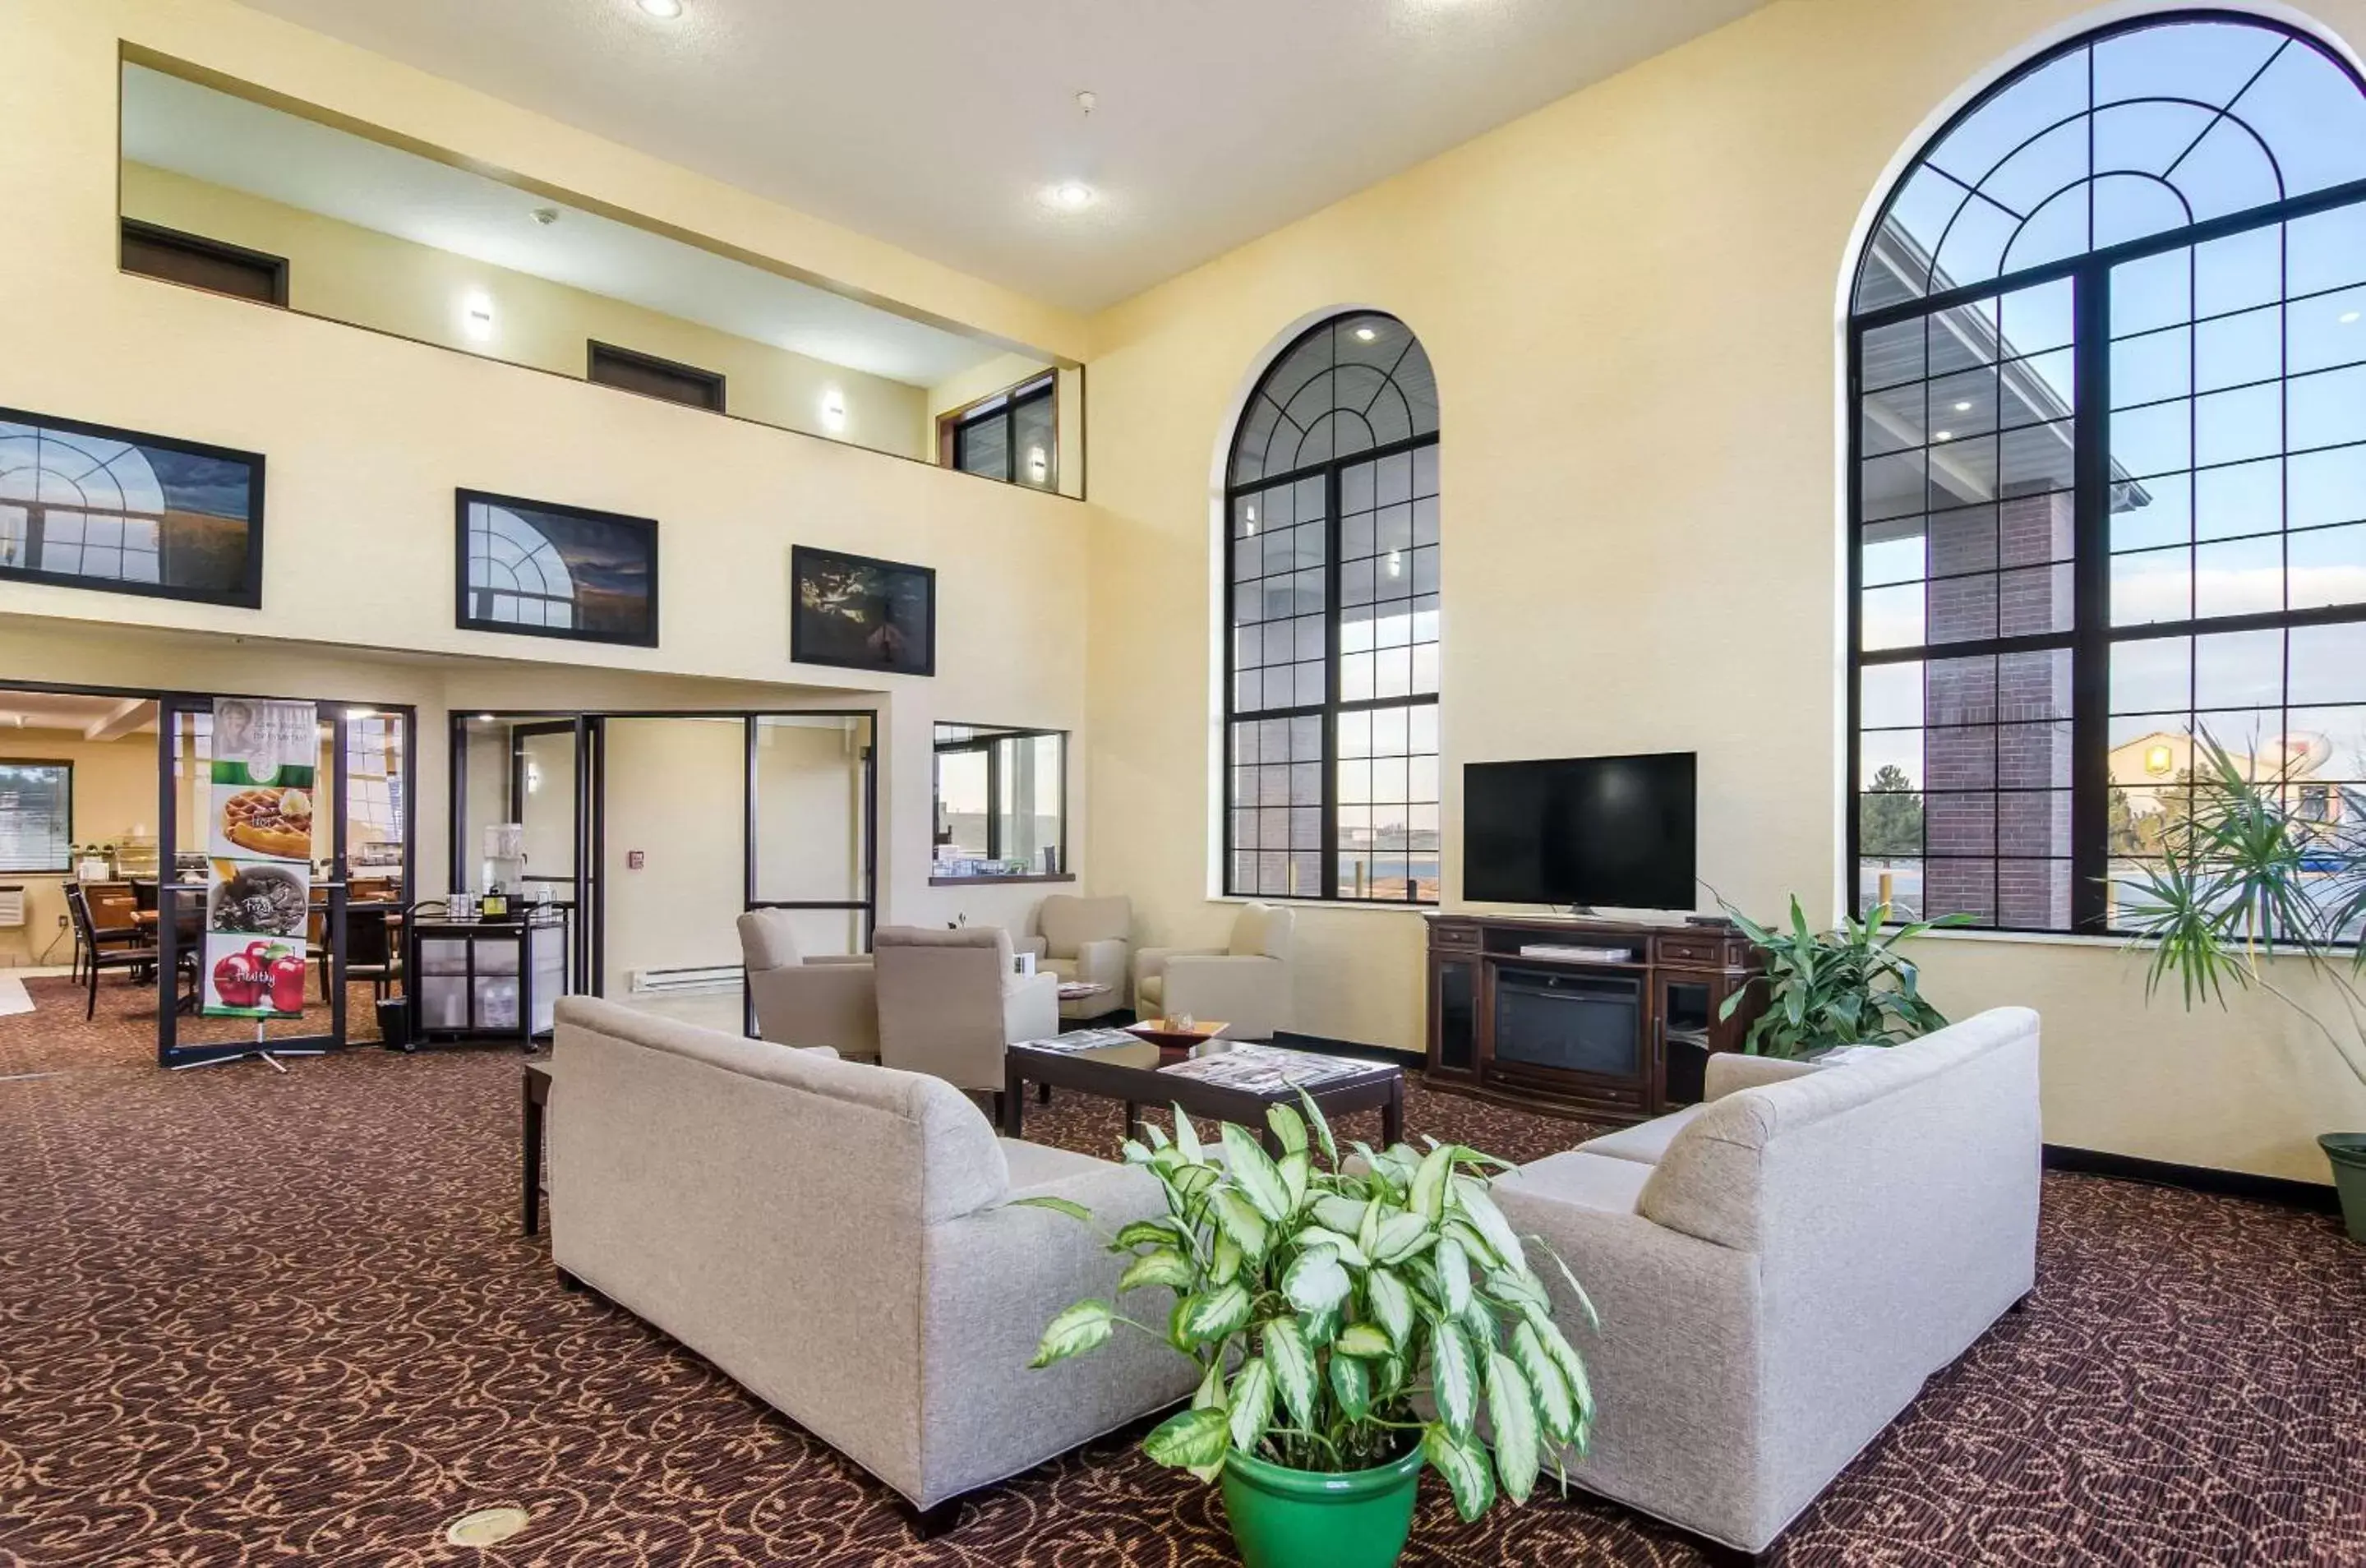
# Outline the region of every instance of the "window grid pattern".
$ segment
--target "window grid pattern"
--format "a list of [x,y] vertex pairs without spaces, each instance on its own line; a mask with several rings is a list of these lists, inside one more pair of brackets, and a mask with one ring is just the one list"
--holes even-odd
[[1380,314],[1355,313],[1321,323],[1280,356],[1250,399],[1234,436],[1226,512],[1226,786],[1224,876],[1227,894],[1410,903],[1434,903],[1439,896],[1439,549],[1436,394],[1425,355],[1404,324]]
[[[2338,831],[2366,826],[2366,87],[2311,42],[2279,27],[2214,18],[2149,20],[2095,36],[2039,62],[1959,118],[1901,186],[1866,256],[1852,336],[1853,473],[1853,843],[1860,909],[1893,900],[1900,917],[1962,911],[2005,929],[2109,930],[2179,814],[2192,810],[2197,752],[2213,740],[2255,778],[2282,779],[2289,804]],[[1984,224],[1995,177],[2024,178],[2047,145],[2061,207],[2084,209],[2039,243],[2019,236],[1966,249],[1930,218],[1932,180],[1964,187],[1946,221]],[[2133,226],[2105,172],[2146,161],[2180,197],[2174,220]],[[2239,134],[2265,167],[2216,152]]]
[[0,566],[149,585],[162,582],[162,525],[166,504],[163,487],[146,454],[131,444],[27,424],[0,422]]
[[562,629],[573,626],[576,592],[572,575],[560,552],[539,530],[507,508],[477,502],[469,507],[469,581],[475,619]]

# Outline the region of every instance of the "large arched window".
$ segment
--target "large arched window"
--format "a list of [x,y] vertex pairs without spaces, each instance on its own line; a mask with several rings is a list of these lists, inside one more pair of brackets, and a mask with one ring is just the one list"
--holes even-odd
[[2156,17],[2088,35],[2035,61],[1955,117],[1892,192],[1860,264],[1851,319],[1852,862],[1860,909],[1888,895],[1908,913],[1965,912],[2002,929],[2104,931],[2172,815],[2189,808],[2195,739],[2205,736],[2254,767],[2284,771],[2327,817],[2366,818],[2366,89],[2348,65],[2304,34],[2259,19],[2213,13]]
[[1383,313],[1356,312],[1324,321],[1282,352],[1251,395],[1234,436],[1227,476],[1226,802],[1222,866],[1227,894],[1407,903],[1436,902],[1439,882],[1437,397],[1426,355],[1405,324]]

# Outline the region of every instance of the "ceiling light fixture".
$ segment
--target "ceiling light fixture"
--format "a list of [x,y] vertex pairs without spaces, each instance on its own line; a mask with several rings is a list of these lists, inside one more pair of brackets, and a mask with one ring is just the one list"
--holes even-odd
[[2338,318],[2338,323],[2344,325],[2356,324],[2361,318],[2361,311],[2355,310],[2351,310],[2341,314]]
[[638,7],[645,13],[659,19],[670,20],[679,18],[682,13],[682,0],[637,0]]
[[1971,400],[1966,400],[1957,401],[1954,405],[1954,412],[1970,412],[1975,405]]
[[1097,198],[1097,194],[1092,187],[1081,182],[1070,180],[1054,186],[1045,193],[1046,200],[1054,207],[1065,211],[1079,211],[1093,205]]
[[1942,442],[1950,441],[1953,437],[1953,432],[1946,430],[1935,431],[1935,440]]
[[494,715],[488,713],[483,713],[477,716],[477,722],[483,724],[490,724],[494,722]]

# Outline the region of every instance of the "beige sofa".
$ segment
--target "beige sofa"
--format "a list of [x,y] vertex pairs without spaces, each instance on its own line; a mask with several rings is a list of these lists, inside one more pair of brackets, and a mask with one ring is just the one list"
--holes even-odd
[[1227,1037],[1260,1042],[1290,1026],[1292,999],[1291,964],[1295,916],[1289,908],[1249,902],[1236,915],[1229,944],[1220,949],[1145,948],[1135,956],[1135,1007],[1146,1016],[1166,1017],[1188,1013],[1196,1019],[1227,1022]]
[[[1189,1394],[1190,1365],[1145,1336],[1126,1334],[1096,1354],[1033,1372],[1026,1365],[1049,1318],[1078,1299],[1109,1293],[1116,1269],[1103,1244],[1118,1224],[1163,1212],[1158,1188],[1144,1173],[1064,1151],[997,1138],[975,1105],[938,1079],[718,1033],[582,997],[558,1002],[549,1121],[552,1250],[558,1269],[672,1336],[923,1509],[1022,1471]],[[1048,1193],[1087,1205],[1093,1225],[1008,1201]],[[1143,1301],[1135,1310],[1162,1322],[1166,1303]]]
[[1058,1004],[1060,1016],[1066,1020],[1095,1018],[1127,1006],[1132,917],[1131,900],[1122,895],[1089,898],[1055,894],[1043,899],[1035,915],[1035,933],[1018,942],[1018,951],[1034,953],[1042,968],[1062,980],[1087,981],[1109,987],[1104,993]]
[[1949,1364],[2034,1287],[2041,1150],[2036,1014],[2011,1008],[1988,1012],[1881,1055],[1829,1068],[1736,1055],[1710,1058],[1706,1103],[1538,1161],[1500,1180],[1496,1199],[1519,1234],[1538,1235],[1568,1263],[1600,1311],[1594,1334],[1549,1265],[1539,1271],[1556,1292],[1556,1317],[1587,1358],[1601,1411],[1588,1454],[1568,1461],[1575,1483],[1746,1553],[1762,1552],[1900,1412],[1932,1374]]
[[873,963],[870,954],[805,956],[796,945],[791,910],[769,908],[745,911],[737,919],[744,964],[760,1037],[769,1042],[800,1047],[830,1046],[844,1059],[876,1062],[880,1056]]

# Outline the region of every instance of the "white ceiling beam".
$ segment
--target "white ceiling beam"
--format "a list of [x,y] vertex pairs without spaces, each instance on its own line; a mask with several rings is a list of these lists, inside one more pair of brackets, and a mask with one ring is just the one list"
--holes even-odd
[[145,699],[124,699],[85,727],[83,733],[85,739],[96,742],[115,740],[137,732],[145,727],[152,714],[152,705]]

